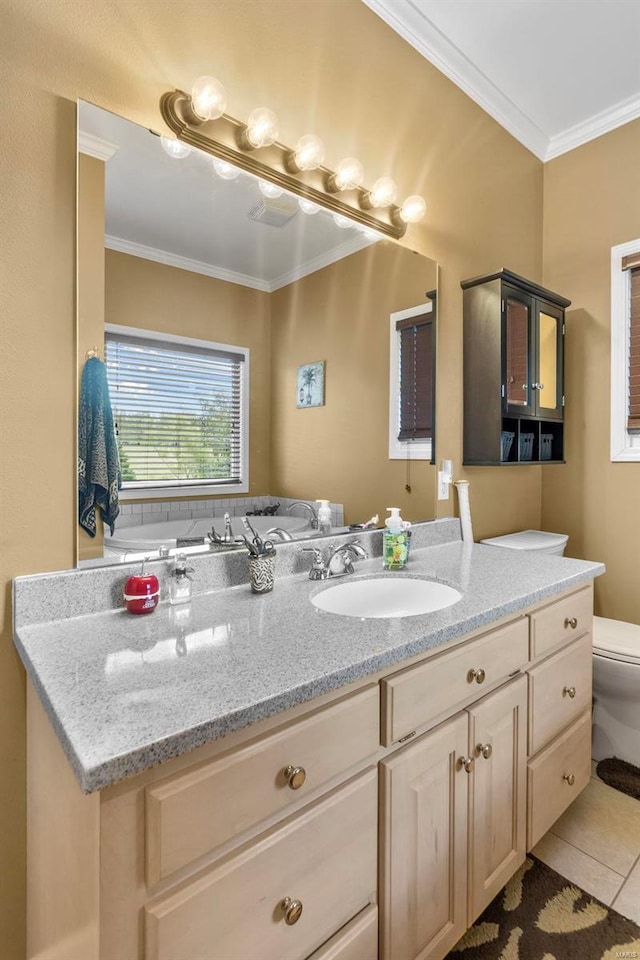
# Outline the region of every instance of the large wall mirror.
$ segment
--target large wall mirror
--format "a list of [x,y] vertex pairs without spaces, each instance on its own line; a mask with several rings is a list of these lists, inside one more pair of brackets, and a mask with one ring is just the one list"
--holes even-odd
[[315,536],[315,500],[329,500],[334,534],[378,515],[382,524],[387,506],[400,506],[404,517],[414,522],[435,517],[434,419],[437,283],[437,264],[396,243],[193,150],[182,157],[183,147],[101,108],[80,101],[78,152],[78,375],[93,351],[106,363],[124,484],[113,536],[99,526],[93,539],[78,525],[78,562],[115,562],[161,548],[211,549],[208,534],[213,526],[219,541],[242,532],[241,516],[249,513],[262,534],[276,527],[280,538]]

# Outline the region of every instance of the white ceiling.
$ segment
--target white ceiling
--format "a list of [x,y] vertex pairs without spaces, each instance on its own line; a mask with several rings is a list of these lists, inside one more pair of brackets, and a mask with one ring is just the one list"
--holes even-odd
[[183,160],[170,158],[161,146],[160,138],[146,129],[99,107],[81,101],[78,108],[80,150],[106,159],[106,247],[141,257],[270,292],[376,242],[356,226],[346,229],[336,226],[330,213],[323,211],[310,216],[299,211],[297,198],[288,196],[294,216],[281,228],[250,220],[247,213],[263,199],[256,178],[243,173],[234,181],[224,181],[214,174],[211,157],[196,150]]
[[542,160],[551,159],[640,116],[640,0],[363,0],[368,6],[511,133]]

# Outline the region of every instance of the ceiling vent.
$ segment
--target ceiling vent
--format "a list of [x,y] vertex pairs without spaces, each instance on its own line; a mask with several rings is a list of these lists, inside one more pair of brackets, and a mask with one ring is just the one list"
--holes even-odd
[[250,209],[248,215],[249,219],[261,223],[277,228],[281,228],[295,216],[298,210],[298,205],[294,198],[287,196],[262,199],[256,202]]

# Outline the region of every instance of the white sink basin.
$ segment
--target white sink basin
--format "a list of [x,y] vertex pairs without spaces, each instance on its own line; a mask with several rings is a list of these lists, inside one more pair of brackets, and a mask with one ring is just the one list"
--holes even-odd
[[453,605],[462,598],[462,594],[455,589],[439,582],[419,579],[398,578],[390,575],[363,580],[347,580],[328,587],[311,598],[311,602],[320,609],[335,614],[360,618],[398,618],[428,613]]

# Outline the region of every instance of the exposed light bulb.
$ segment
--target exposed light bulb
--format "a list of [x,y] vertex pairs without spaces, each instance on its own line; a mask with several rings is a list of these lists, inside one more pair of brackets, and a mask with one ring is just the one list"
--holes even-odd
[[271,145],[276,141],[279,133],[279,125],[277,117],[270,109],[262,107],[253,110],[248,119],[245,134],[250,146],[257,148]]
[[231,163],[216,157],[213,160],[213,167],[215,172],[221,179],[230,181],[237,179],[241,171]]
[[360,231],[367,240],[371,243],[380,241],[383,237],[374,230],[366,227],[360,229]]
[[423,198],[418,195],[410,195],[403,203],[399,212],[400,219],[406,223],[414,223],[418,222],[424,217],[426,210],[426,204]]
[[280,197],[284,192],[284,190],[276,185],[266,180],[260,179],[258,182],[258,186],[263,196],[272,199]]
[[225,113],[227,102],[227,92],[222,83],[213,76],[204,76],[197,79],[193,85],[191,94],[192,100],[192,107],[197,116],[204,120],[211,120],[219,118]]
[[356,158],[350,157],[342,160],[338,165],[335,173],[332,179],[334,188],[337,191],[354,189],[362,185],[364,177],[364,171],[362,163]]
[[167,154],[169,156],[174,159],[185,159],[191,152],[191,148],[177,140],[162,136],[160,138],[161,145]]
[[337,226],[342,229],[347,229],[351,228],[355,226],[354,222],[350,219],[334,212],[333,216],[333,220],[336,225]]
[[395,183],[390,177],[381,177],[375,181],[369,195],[369,201],[372,207],[377,208],[382,208],[392,205],[395,201],[397,193],[397,188]]
[[299,171],[306,171],[313,170],[320,166],[324,160],[325,150],[324,145],[320,138],[312,134],[308,134],[300,138],[291,157],[292,165]]
[[314,202],[304,198],[299,198],[298,203],[300,208],[302,212],[308,215],[314,215],[318,213],[321,209],[320,205]]

